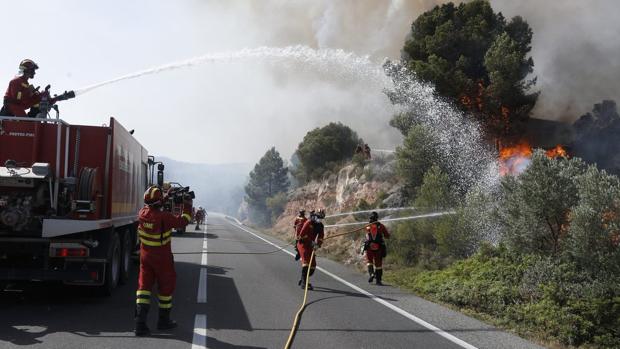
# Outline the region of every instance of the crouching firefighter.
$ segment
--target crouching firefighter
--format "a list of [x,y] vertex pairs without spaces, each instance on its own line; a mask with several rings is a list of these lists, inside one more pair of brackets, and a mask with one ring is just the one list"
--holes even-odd
[[305,222],[308,220],[305,215],[305,211],[304,209],[300,209],[299,211],[299,215],[296,217],[293,225],[294,229],[294,233],[295,241],[294,248],[296,253],[295,258],[296,261],[300,259],[300,254],[297,245],[298,241],[297,239]]
[[140,265],[138,287],[136,294],[135,329],[135,336],[144,336],[150,334],[146,321],[151,299],[151,291],[156,282],[158,291],[159,317],[157,325],[157,329],[163,330],[175,328],[178,324],[169,317],[172,307],[172,295],[175,289],[176,277],[173,255],[171,250],[172,228],[184,228],[192,219],[188,212],[183,212],[180,216],[162,210],[164,198],[161,189],[155,186],[150,186],[144,194],[145,207],[141,209],[138,216],[139,222],[138,231],[140,242]]
[[[300,254],[302,267],[301,272],[301,278],[297,284],[302,287],[300,288],[305,289],[306,285],[306,278],[308,274],[312,276],[316,267],[316,257],[311,259],[313,250],[321,247],[324,237],[324,227],[321,221],[325,216],[325,211],[321,209],[316,212],[313,209],[310,213],[310,219],[306,220],[296,237],[297,239],[297,248]],[[308,281],[308,289],[311,290],[313,289],[312,285]]]
[[369,224],[366,228],[366,238],[364,242],[362,252],[366,253],[367,266],[369,277],[368,282],[371,283],[375,280],[377,285],[382,285],[382,261],[385,257],[387,253],[385,239],[389,237],[389,233],[384,225],[378,221],[378,212],[372,212],[369,218]]

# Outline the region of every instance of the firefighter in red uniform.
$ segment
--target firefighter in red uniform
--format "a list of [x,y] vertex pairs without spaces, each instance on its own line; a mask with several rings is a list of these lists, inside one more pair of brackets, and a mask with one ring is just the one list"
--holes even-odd
[[[30,84],[29,84],[28,80],[34,78],[38,65],[33,61],[29,59],[24,59],[19,66],[19,75],[10,81],[4,97],[4,104],[0,113],[0,115],[23,117],[27,116],[26,110],[32,107],[37,107],[41,99],[41,93]],[[48,104],[52,105],[57,101],[53,98],[51,98]]]
[[384,225],[378,221],[378,212],[372,212],[369,218],[369,224],[366,228],[367,232],[362,251],[366,253],[367,265],[369,276],[368,282],[371,283],[376,278],[376,285],[382,285],[382,261],[385,256],[387,251],[385,242],[385,238],[389,238],[389,233]]
[[300,209],[299,214],[295,219],[293,227],[294,227],[295,237],[295,242],[294,246],[295,250],[296,253],[295,258],[296,261],[300,259],[300,255],[299,251],[297,247],[297,241],[298,243],[297,237],[298,237],[302,227],[307,220],[305,216],[305,209]]
[[[305,289],[305,283],[309,267],[309,275],[312,276],[316,267],[316,257],[312,259],[312,264],[310,260],[313,250],[321,247],[324,236],[324,227],[321,221],[325,216],[325,210],[321,209],[316,212],[314,210],[310,212],[310,219],[306,221],[296,236],[297,240],[297,248],[301,256],[302,267],[301,274],[301,278],[298,283],[302,289]],[[313,289],[312,285],[308,282],[308,289],[312,290]]]
[[146,323],[147,315],[150,307],[151,291],[156,282],[158,287],[159,319],[156,327],[161,330],[176,328],[177,323],[169,318],[172,307],[172,295],[175,289],[176,277],[173,256],[171,249],[172,229],[185,227],[191,220],[190,212],[185,212],[181,215],[175,215],[162,209],[164,196],[160,188],[153,186],[148,188],[144,195],[145,207],[140,210],[138,232],[141,244],[140,251],[140,268],[138,284],[138,289],[136,293],[135,336],[143,336],[151,333]]

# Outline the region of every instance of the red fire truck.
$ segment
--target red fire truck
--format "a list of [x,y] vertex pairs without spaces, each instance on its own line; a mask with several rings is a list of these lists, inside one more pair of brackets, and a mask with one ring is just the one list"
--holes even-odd
[[69,284],[97,286],[102,293],[109,294],[119,283],[127,283],[131,254],[137,243],[137,212],[142,206],[142,194],[152,178],[154,161],[136,139],[115,119],[111,118],[108,126],[71,125],[59,119],[0,117],[0,282],[57,280]]

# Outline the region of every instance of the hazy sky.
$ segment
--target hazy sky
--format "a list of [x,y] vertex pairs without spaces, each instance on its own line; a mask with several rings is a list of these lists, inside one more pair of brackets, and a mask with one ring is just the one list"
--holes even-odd
[[[15,75],[19,61],[26,57],[35,60],[40,66],[33,83],[40,86],[51,82],[54,93],[83,87],[137,71],[210,53],[268,46],[306,45],[313,48],[338,48],[368,56],[379,65],[386,56],[397,59],[413,18],[439,1],[425,0],[306,0],[244,0],[94,1],[72,0],[31,0],[26,3],[2,0],[3,27],[16,30],[5,30],[3,53],[0,57],[0,78],[7,82]],[[353,128],[375,148],[392,148],[401,141],[397,132],[387,125],[391,116],[389,103],[381,91],[359,80],[340,81],[333,76],[271,65],[245,60],[225,63],[212,63],[121,82],[103,87],[60,104],[63,119],[72,123],[97,124],[107,123],[109,116],[115,116],[129,129],[136,129],[135,136],[151,153],[165,155],[183,161],[215,163],[238,162],[254,163],[270,147],[275,146],[287,159],[307,131],[330,121],[341,121]],[[582,114],[602,98],[618,97],[618,56],[608,57],[618,50],[618,22],[610,17],[618,8],[620,1],[604,0],[591,2],[610,5],[580,8],[581,0],[558,1],[572,6],[547,6],[537,10],[534,0],[513,1],[498,0],[491,2],[508,15],[522,14],[535,29],[534,59],[544,71],[536,72],[544,86],[542,110],[548,115],[550,110],[565,109],[576,115]],[[600,59],[585,73],[581,64],[593,51]],[[592,94],[569,97],[574,91],[588,88],[588,79],[592,79]],[[558,13],[563,16],[558,25],[554,25]],[[569,40],[570,45],[559,45],[559,40]],[[596,29],[600,35],[589,35]]]

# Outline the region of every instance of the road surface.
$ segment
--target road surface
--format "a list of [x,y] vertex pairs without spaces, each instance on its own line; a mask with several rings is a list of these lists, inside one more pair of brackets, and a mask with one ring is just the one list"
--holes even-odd
[[[134,266],[131,282],[118,288],[111,297],[101,298],[88,288],[36,283],[16,285],[0,293],[0,348],[81,348],[184,348],[283,348],[304,293],[297,284],[300,272],[299,263],[294,261],[290,249],[268,254],[246,254],[271,252],[283,245],[282,241],[257,233],[227,217],[210,214],[206,225],[199,232],[189,228],[187,234],[173,238],[177,275],[177,287],[173,301],[173,316],[180,324],[173,332],[160,332],[155,330],[157,308],[154,300],[148,322],[154,335],[145,339],[132,336],[137,272]],[[534,344],[453,311],[388,286],[382,287],[368,284],[364,275],[332,261],[318,258],[319,269],[311,281],[315,289],[309,292],[308,304],[291,348],[541,348]]]

